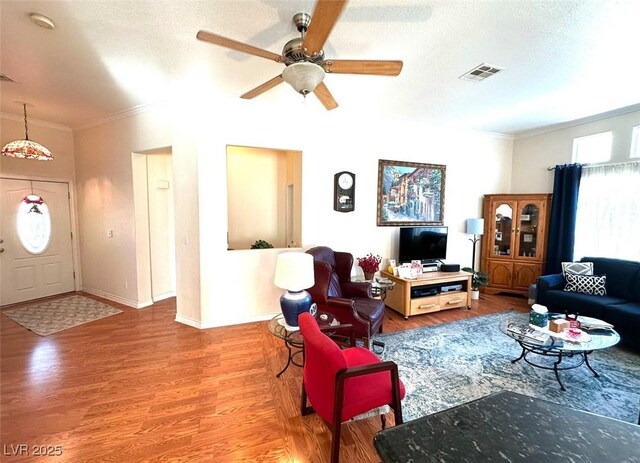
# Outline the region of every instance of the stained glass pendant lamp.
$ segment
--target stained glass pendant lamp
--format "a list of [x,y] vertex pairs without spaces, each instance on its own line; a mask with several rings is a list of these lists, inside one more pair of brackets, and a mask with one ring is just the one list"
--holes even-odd
[[10,157],[19,158],[39,160],[53,160],[53,157],[50,151],[45,147],[33,141],[29,140],[28,133],[27,115],[26,108],[26,103],[23,103],[23,107],[25,128],[25,139],[13,141],[7,144],[2,148],[1,155]]

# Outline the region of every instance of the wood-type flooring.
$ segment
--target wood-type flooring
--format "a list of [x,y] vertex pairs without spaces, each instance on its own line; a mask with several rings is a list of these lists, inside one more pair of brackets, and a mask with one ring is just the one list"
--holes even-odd
[[[123,313],[45,337],[35,335],[4,316],[0,316],[1,351],[0,380],[1,432],[0,461],[67,462],[277,462],[296,463],[329,461],[330,431],[316,415],[302,417],[299,412],[301,369],[292,365],[279,379],[274,376],[286,364],[287,352],[282,341],[269,333],[266,321],[204,330],[200,330],[175,322],[175,299],[169,299],[143,309],[134,309],[108,301],[101,301],[122,309]],[[511,296],[483,295],[481,301],[473,301],[472,310],[457,309],[413,317],[406,321],[392,310],[387,309],[392,319],[384,319],[385,333],[456,320],[502,311],[512,307],[522,310],[529,309],[525,299]],[[381,425],[378,417],[342,425],[341,462],[379,462],[372,440]],[[390,412],[387,425],[393,426],[393,416]]]

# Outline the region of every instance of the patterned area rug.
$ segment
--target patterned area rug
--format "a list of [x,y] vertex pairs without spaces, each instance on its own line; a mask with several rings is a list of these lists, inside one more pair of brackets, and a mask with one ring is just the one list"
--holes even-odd
[[[589,357],[590,364],[601,376],[596,379],[585,365],[559,373],[567,391],[562,393],[552,371],[532,367],[522,361],[512,364],[510,360],[520,357],[521,349],[515,341],[501,332],[500,324],[510,317],[517,316],[515,312],[505,312],[401,332],[380,335],[376,338],[387,343],[381,359],[395,361],[399,367],[400,376],[407,389],[407,395],[403,402],[403,415],[406,420],[414,419],[505,389],[552,402],[637,424],[640,405],[640,355],[616,346],[592,353]],[[552,360],[535,356],[537,360]]]
[[34,304],[13,309],[3,310],[2,313],[19,324],[39,335],[46,336],[83,324],[121,313],[122,311],[118,309],[86,297],[75,295],[68,297]]

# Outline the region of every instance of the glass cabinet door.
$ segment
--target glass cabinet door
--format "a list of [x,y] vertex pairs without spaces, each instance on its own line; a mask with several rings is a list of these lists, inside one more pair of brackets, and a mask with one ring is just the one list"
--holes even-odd
[[518,226],[516,230],[518,242],[518,257],[528,258],[539,258],[537,246],[538,238],[538,228],[540,209],[539,204],[533,200],[533,202],[522,204],[521,202],[519,209]]
[[511,240],[512,234],[512,229],[513,209],[512,204],[506,203],[500,203],[494,210],[494,219],[495,223],[494,230],[492,256],[511,256],[512,250],[512,244]]

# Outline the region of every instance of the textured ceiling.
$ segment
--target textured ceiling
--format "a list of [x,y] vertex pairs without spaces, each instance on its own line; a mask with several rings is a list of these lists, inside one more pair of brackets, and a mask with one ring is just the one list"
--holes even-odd
[[[325,46],[325,55],[338,59],[401,59],[405,63],[400,77],[328,75],[325,82],[340,105],[335,111],[417,119],[424,122],[512,134],[640,103],[637,20],[640,16],[640,1],[573,1],[489,0],[485,1],[351,0]],[[283,65],[197,41],[194,34],[201,28],[278,53],[286,41],[298,35],[290,20],[297,11],[313,12],[314,1],[227,0],[223,1],[163,0],[1,1],[1,73],[10,76],[16,83],[2,83],[1,112],[19,114],[21,110],[15,101],[28,101],[30,118],[76,127],[169,97],[182,85],[213,87],[222,94],[236,97],[280,73]],[[484,61],[506,70],[481,83],[465,82],[457,77]],[[264,104],[295,105],[297,96],[285,83],[256,98]],[[56,22],[55,32],[31,24],[28,13],[42,13]],[[324,111],[321,105],[314,103],[314,110]]]

